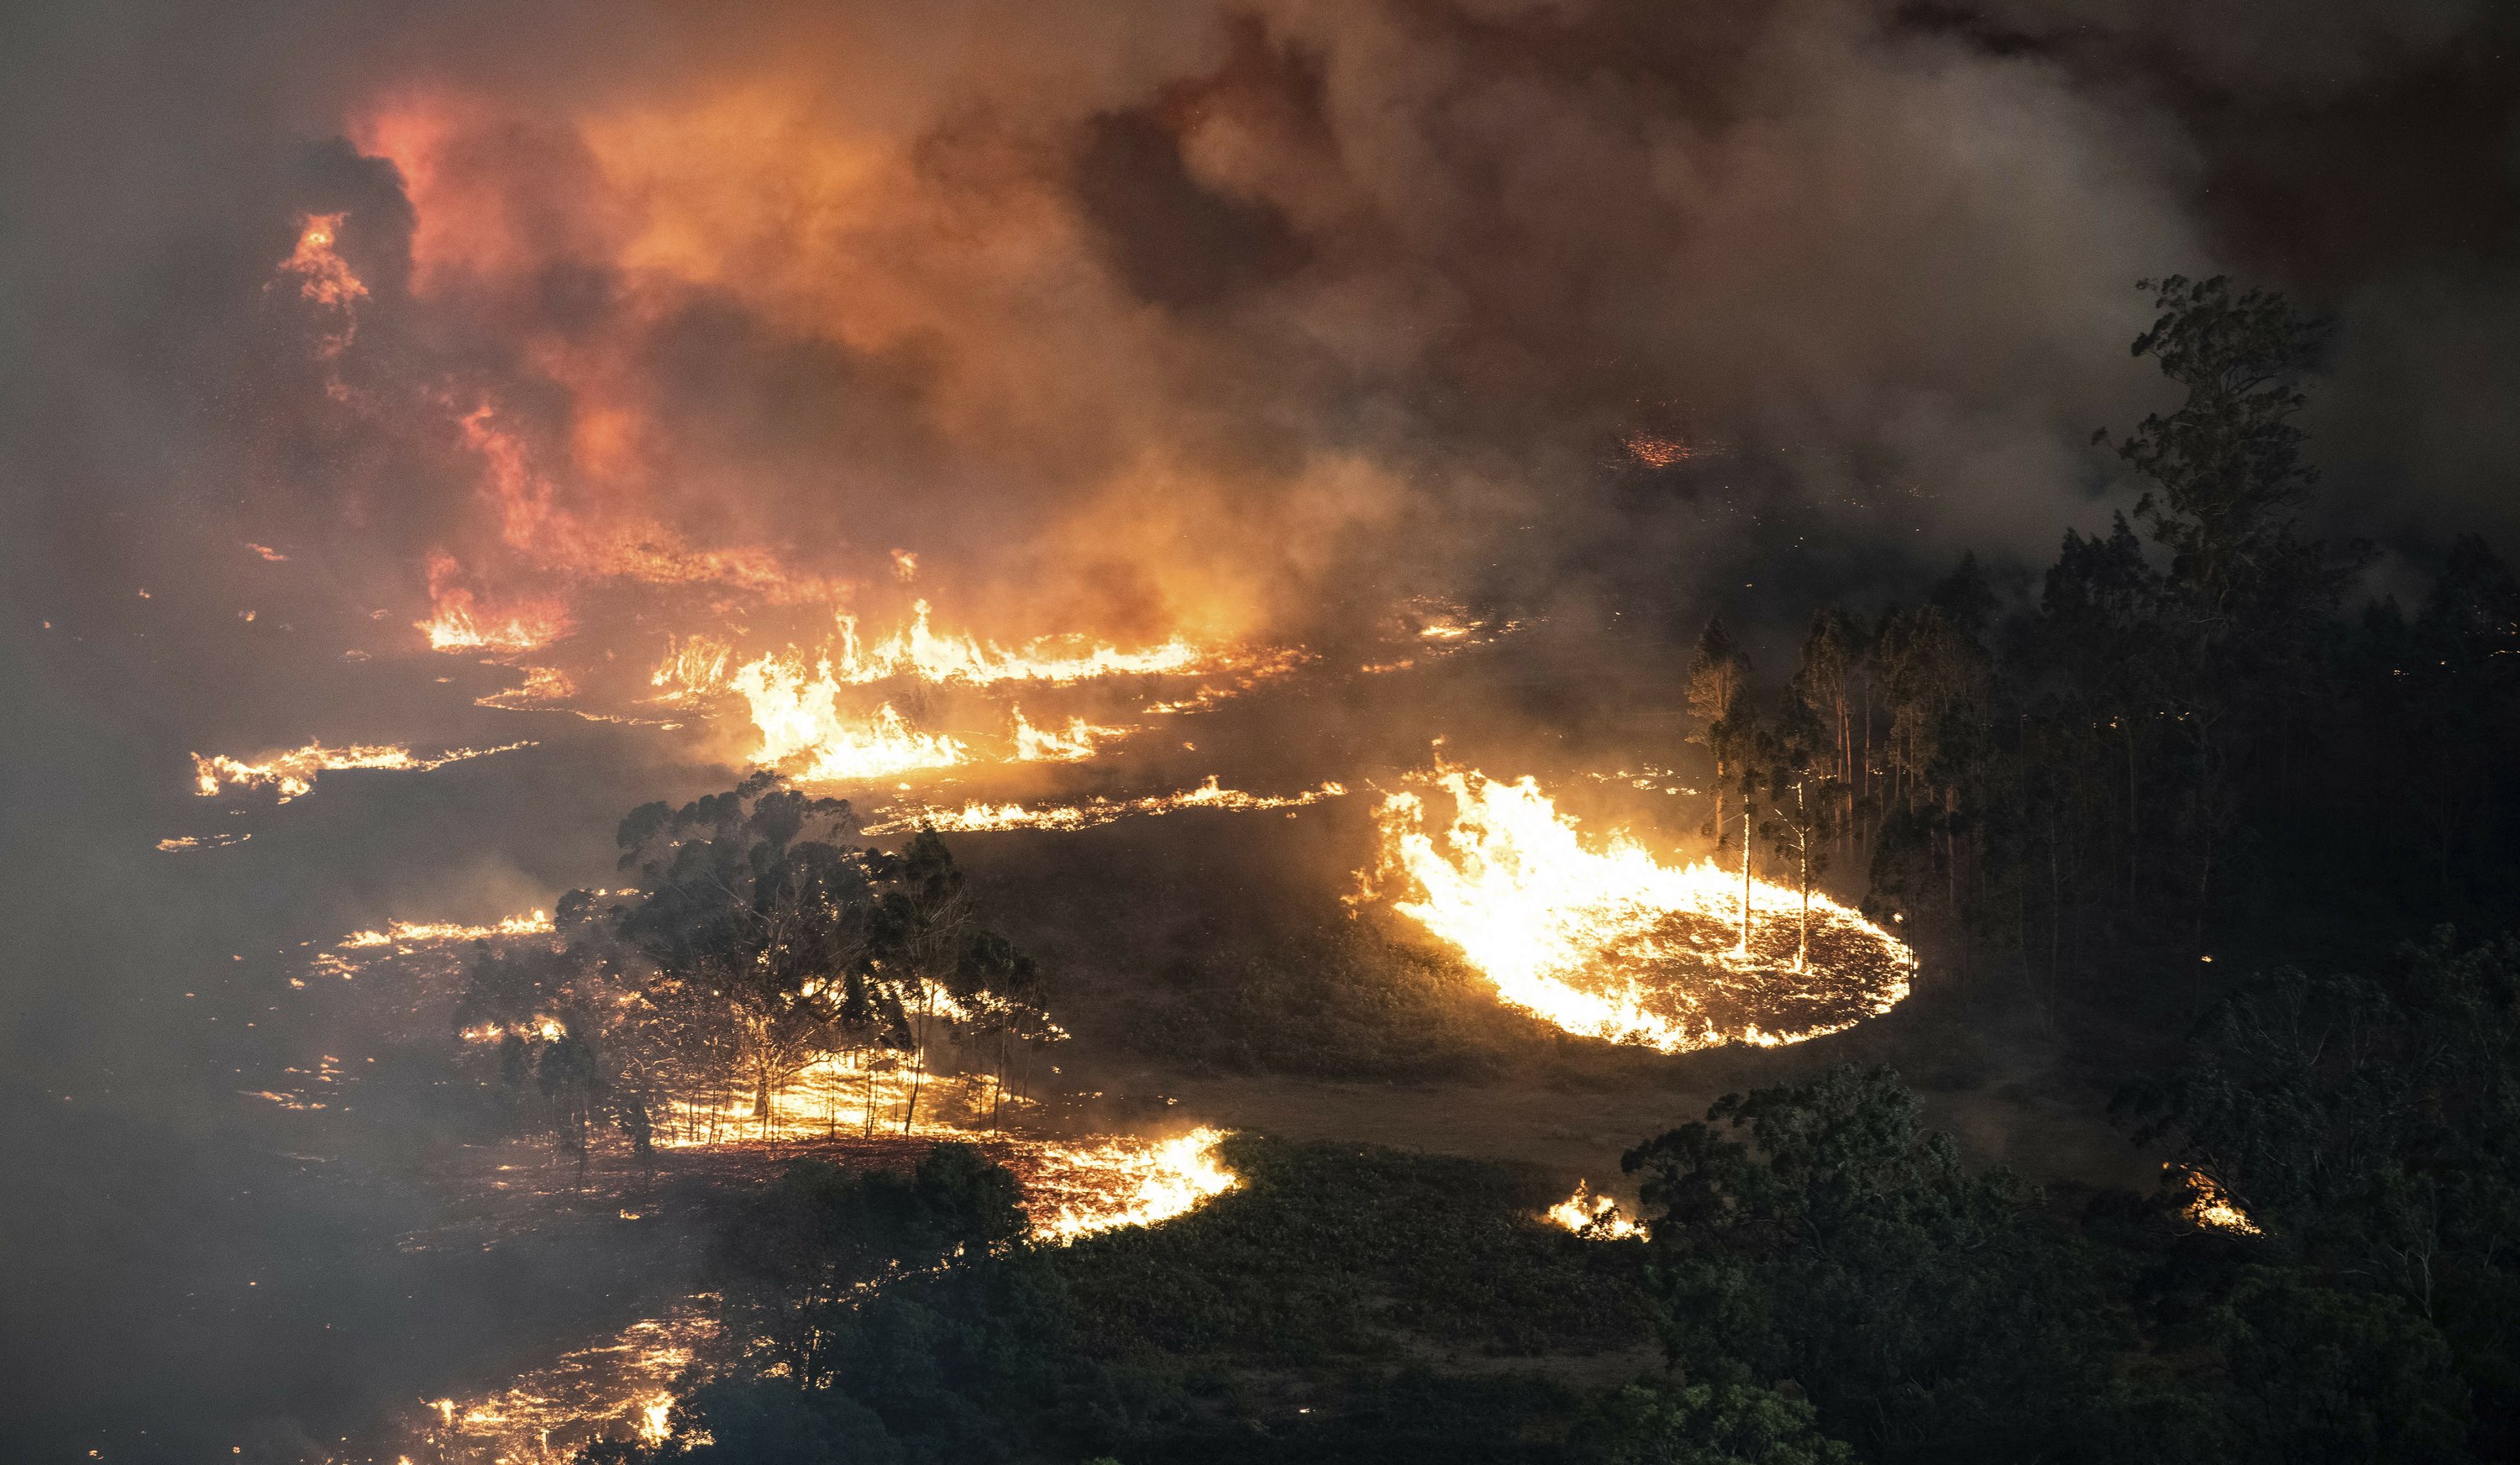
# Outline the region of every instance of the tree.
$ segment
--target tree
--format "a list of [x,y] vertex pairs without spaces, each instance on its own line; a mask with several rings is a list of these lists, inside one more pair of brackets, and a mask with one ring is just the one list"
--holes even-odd
[[2171,415],[2150,414],[2117,451],[2154,485],[2137,505],[2136,518],[2172,556],[2166,580],[2164,665],[2170,722],[2185,741],[2187,797],[2182,809],[2192,866],[2194,924],[2199,940],[2212,906],[2223,846],[2241,821],[2236,778],[2245,746],[2272,743],[2276,771],[2288,764],[2290,714],[2307,692],[2317,640],[2369,553],[2362,545],[2337,547],[2300,533],[2295,513],[2318,476],[2301,456],[2306,434],[2291,420],[2308,401],[2304,380],[2320,356],[2327,327],[2296,313],[2282,295],[2256,289],[2234,296],[2225,276],[2198,282],[2176,276],[2138,287],[2153,291],[2159,316],[2132,346],[2186,391],[2183,403]]
[[1642,1180],[1666,1352],[1691,1380],[1795,1379],[1813,1399],[1820,1428],[1879,1460],[2055,1458],[2078,1432],[2093,1430],[2110,1353],[2123,1342],[2121,1326],[2099,1307],[2098,1271],[2087,1247],[2038,1215],[2040,1196],[2001,1169],[1967,1175],[1952,1137],[1920,1129],[1916,1101],[1887,1070],[1837,1066],[1804,1082],[1721,1098],[1707,1117],[1629,1150],[1621,1167]]
[[1830,603],[1815,610],[1802,646],[1802,662],[1793,683],[1796,693],[1812,716],[1819,721],[1834,755],[1829,771],[1840,801],[1834,823],[1840,835],[1851,836],[1856,828],[1856,812],[1861,796],[1853,688],[1865,665],[1868,649],[1860,623],[1840,607]]
[[1568,1441],[1569,1457],[1583,1465],[1851,1465],[1854,1455],[1847,1445],[1819,1432],[1810,1403],[1801,1397],[1743,1383],[1705,1383],[1674,1386],[1638,1383],[1613,1391],[1581,1420]]
[[[1711,618],[1701,635],[1688,671],[1688,696],[1690,709],[1700,722],[1700,730],[1689,739],[1707,746],[1714,763],[1712,833],[1719,853],[1728,839],[1724,804],[1728,775],[1738,779],[1747,728],[1734,716],[1747,687],[1751,666],[1749,656],[1736,644],[1725,620],[1719,615]],[[1749,837],[1746,812],[1742,822],[1745,850]]]
[[1811,893],[1814,881],[1826,870],[1829,841],[1835,832],[1837,781],[1831,777],[1832,752],[1820,715],[1797,687],[1789,689],[1764,738],[1759,762],[1766,814],[1758,828],[1778,857],[1795,870],[1800,900],[1796,971],[1808,965]]
[[733,1318],[798,1390],[831,1388],[860,1313],[886,1282],[931,1269],[1004,1255],[1023,1244],[1029,1233],[1014,1176],[968,1145],[940,1142],[908,1176],[881,1171],[847,1172],[816,1160],[793,1161],[779,1181],[719,1229],[710,1265]]
[[[666,973],[698,983],[724,1001],[736,1028],[738,1060],[748,1082],[754,1119],[767,1129],[775,1089],[817,1058],[861,1036],[906,1043],[909,1034],[898,997],[872,978],[878,940],[878,884],[891,872],[888,858],[832,842],[852,819],[845,800],[807,798],[759,774],[727,794],[706,796],[676,811],[661,803],[645,806],[624,819],[618,835],[624,868],[641,871],[646,893],[619,918],[619,933]],[[809,830],[826,831],[825,839],[802,839]]]
[[913,838],[892,869],[894,887],[884,892],[877,912],[873,966],[892,971],[897,998],[908,1019],[913,1083],[902,1120],[903,1134],[913,1129],[929,1049],[941,1014],[959,1013],[975,991],[965,958],[970,935],[971,909],[963,874],[937,832],[922,828]]

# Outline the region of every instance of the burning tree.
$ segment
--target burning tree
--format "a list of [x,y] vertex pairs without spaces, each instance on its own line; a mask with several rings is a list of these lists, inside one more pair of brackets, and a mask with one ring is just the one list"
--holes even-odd
[[992,1112],[1001,1105],[1011,1046],[1052,1037],[1039,968],[1001,938],[979,929],[962,875],[940,837],[922,832],[899,855],[842,843],[854,824],[845,801],[802,795],[766,774],[678,808],[655,802],[631,812],[617,831],[623,865],[643,885],[631,898],[599,910],[597,894],[576,891],[562,902],[551,942],[496,951],[485,945],[471,971],[455,1023],[467,1041],[499,1044],[503,1092],[517,1115],[539,1088],[541,1120],[562,1148],[583,1151],[589,1123],[607,1118],[643,1153],[677,1099],[694,1103],[713,1133],[722,1114],[770,1132],[780,1095],[810,1071],[854,1066],[866,1075],[865,1127],[873,1132],[878,1068],[889,1057],[910,1070],[902,1130],[914,1128],[931,1047],[969,1029],[998,1036]]

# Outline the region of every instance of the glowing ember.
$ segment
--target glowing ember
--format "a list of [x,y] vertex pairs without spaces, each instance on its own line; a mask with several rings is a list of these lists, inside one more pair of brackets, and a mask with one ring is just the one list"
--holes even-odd
[[430,555],[427,566],[432,613],[428,619],[415,623],[434,650],[520,653],[544,646],[568,632],[569,620],[564,602],[550,599],[514,599],[495,606],[478,599],[459,582],[460,566],[451,556],[439,554]]
[[1580,1181],[1570,1198],[1552,1207],[1545,1213],[1547,1220],[1568,1230],[1591,1238],[1615,1240],[1643,1235],[1642,1227],[1624,1214],[1613,1197],[1592,1193],[1585,1182]]
[[2200,1171],[2188,1170],[2182,1179],[2190,1198],[2182,1213],[2189,1221],[2200,1226],[2249,1236],[2262,1235],[2262,1230],[2225,1188]]
[[1126,735],[1130,729],[1090,724],[1080,717],[1070,717],[1063,731],[1039,729],[1029,724],[1018,707],[1012,709],[1018,761],[1080,761],[1092,758],[1101,743]]
[[1223,787],[1213,775],[1192,790],[1127,800],[1090,799],[1080,804],[1037,806],[973,802],[957,809],[926,807],[887,810],[887,817],[864,827],[868,835],[896,833],[923,827],[945,832],[976,832],[1021,829],[1073,830],[1104,824],[1126,817],[1160,815],[1186,809],[1251,811],[1291,810],[1344,795],[1348,790],[1335,780],[1289,796],[1259,795]]
[[1651,433],[1637,433],[1626,438],[1622,444],[1636,461],[1649,467],[1663,468],[1688,460],[1694,455],[1689,445],[1677,438]]
[[171,853],[232,847],[250,840],[251,834],[245,832],[171,837],[158,840],[155,846],[160,853]]
[[672,1388],[720,1333],[706,1297],[683,1303],[661,1316],[636,1322],[605,1342],[564,1354],[549,1365],[524,1374],[499,1392],[470,1399],[440,1399],[429,1404],[413,1429],[420,1448],[442,1461],[495,1460],[514,1465],[558,1465],[574,1459],[585,1444],[606,1438],[660,1442],[674,1398]]
[[[1855,910],[1813,893],[1812,959],[1807,970],[1795,970],[1800,893],[1704,863],[1668,867],[1624,833],[1589,848],[1530,777],[1505,784],[1470,771],[1443,770],[1432,780],[1455,801],[1457,818],[1439,837],[1424,830],[1424,802],[1415,793],[1392,794],[1383,802],[1380,864],[1369,877],[1368,894],[1386,882],[1410,895],[1393,907],[1453,946],[1494,985],[1501,999],[1574,1034],[1678,1051],[1729,1042],[1773,1045],[1821,1036],[1890,1008],[1907,996],[1915,966],[1911,951]],[[1739,939],[1745,904],[1750,940]]]
[[744,666],[732,678],[732,688],[745,698],[762,739],[750,758],[757,765],[785,769],[805,781],[823,782],[882,777],[913,771],[952,766],[968,760],[963,743],[949,735],[918,732],[887,702],[867,720],[846,716],[838,709],[841,690],[827,660],[810,677],[800,662],[774,655]]
[[251,762],[224,755],[206,756],[194,753],[198,793],[205,798],[218,795],[223,787],[277,789],[282,803],[309,792],[320,773],[346,770],[380,770],[405,772],[427,772],[452,763],[535,745],[522,741],[486,748],[448,750],[432,758],[418,756],[405,746],[384,744],[329,748],[317,742]]

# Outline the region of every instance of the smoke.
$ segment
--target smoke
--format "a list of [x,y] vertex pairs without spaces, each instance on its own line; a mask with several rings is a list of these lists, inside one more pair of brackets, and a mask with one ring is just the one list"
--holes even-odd
[[[419,614],[436,554],[484,603],[630,585],[707,600],[838,588],[871,606],[925,593],[983,632],[1308,639],[1420,593],[1554,617],[1569,652],[1601,625],[1668,632],[1721,604],[1742,619],[1798,619],[1815,595],[1905,595],[1965,548],[2029,567],[2130,495],[2090,433],[2161,404],[2161,383],[2123,347],[2150,319],[2137,278],[2228,271],[2340,315],[2336,370],[2315,421],[2332,523],[2420,553],[2460,527],[2510,531],[2520,186],[2513,22],[2495,6],[2053,0],[1897,5],[1847,0],[1425,0],[756,6],[261,4],[18,6],[1,22],[0,274],[0,532],[10,1083],[11,1243],[77,1265],[11,1284],[12,1415],[79,1418],[161,1302],[274,1256],[267,1212],[203,1209],[237,1182],[203,1155],[271,1154],[267,1137],[215,1119],[237,1052],[175,994],[236,966],[221,1018],[251,1022],[277,943],[417,912],[481,920],[577,878],[621,806],[703,783],[623,743],[564,772],[518,754],[361,795],[329,786],[276,837],[203,857],[158,857],[154,840],[191,827],[187,753],[376,738],[481,746],[516,734],[433,683],[344,657]],[[189,1400],[231,1397],[298,1363],[304,1329],[353,1306],[329,1293],[272,1320]],[[338,214],[337,253],[363,292],[317,300],[286,270],[310,216]],[[198,1221],[206,1237],[114,1281],[120,1262]],[[420,867],[428,910],[383,909]],[[316,1253],[360,1257],[346,1221]]]

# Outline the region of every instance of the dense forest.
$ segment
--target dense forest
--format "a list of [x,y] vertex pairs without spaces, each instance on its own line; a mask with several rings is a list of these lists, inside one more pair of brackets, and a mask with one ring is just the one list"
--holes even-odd
[[[2091,1003],[2168,995],[2201,1017],[2162,1062],[2121,1076],[2116,1122],[2168,1162],[2156,1193],[2032,1186],[2001,1168],[1973,1170],[1891,1071],[1840,1063],[1739,1095],[1627,1153],[1643,1227],[1574,1233],[1541,1222],[1549,1180],[1514,1166],[1242,1136],[1230,1142],[1243,1185],[1174,1223],[1046,1246],[1028,1237],[1012,1177],[969,1147],[939,1143],[908,1174],[802,1162],[725,1220],[710,1265],[742,1361],[679,1401],[666,1440],[591,1446],[589,1462],[1423,1460],[1778,1465],[1863,1461],[2452,1461],[2520,1455],[2520,940],[2501,934],[2520,866],[2511,812],[2520,652],[2520,584],[2479,539],[2453,544],[2411,607],[2363,589],[2374,552],[2304,528],[2317,478],[2299,425],[2323,333],[2277,295],[2173,278],[2156,285],[2160,321],[2135,342],[2185,395],[2116,444],[2150,491],[2101,536],[2069,531],[2033,602],[2010,611],[1972,558],[1919,602],[1868,617],[1821,606],[1788,677],[1752,665],[1721,618],[1699,638],[1687,688],[1714,782],[1706,832],[1774,878],[1863,894],[1962,996],[2013,981]],[[634,814],[622,841],[659,895],[613,911],[609,936],[669,972],[738,950],[768,989],[742,1002],[716,1078],[625,1082],[641,1059],[608,1066],[608,1092],[774,1081],[813,1044],[916,1051],[926,981],[1026,1042],[1045,1035],[1036,975],[1000,941],[939,926],[952,864],[930,837],[896,862],[796,837],[840,811],[759,784],[718,803]],[[482,969],[466,1019],[508,1022],[554,1006],[542,970]],[[826,911],[809,951],[763,912]],[[806,991],[805,968],[855,972],[842,989]]]

